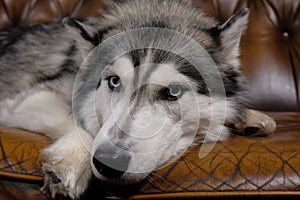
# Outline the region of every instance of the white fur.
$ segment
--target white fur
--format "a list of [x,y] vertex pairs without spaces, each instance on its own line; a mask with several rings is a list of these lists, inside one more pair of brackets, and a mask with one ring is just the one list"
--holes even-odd
[[[90,160],[90,148],[93,139],[88,133],[83,130],[79,128],[74,127],[74,129],[67,132],[55,142],[55,143],[44,150],[45,163],[43,165],[43,171],[45,175],[44,186],[41,190],[45,190],[49,189],[53,198],[54,198],[57,193],[73,198],[77,198],[85,191],[88,186],[89,181],[92,175],[91,171]],[[53,183],[53,174],[62,181],[58,183]]]
[[33,90],[22,93],[11,99],[7,99],[1,102],[0,103],[0,123],[12,127],[16,127],[34,131],[45,134],[52,138],[57,138],[63,135],[70,130],[73,125],[71,114],[71,109],[69,103],[65,100],[63,96],[50,91],[40,90]]

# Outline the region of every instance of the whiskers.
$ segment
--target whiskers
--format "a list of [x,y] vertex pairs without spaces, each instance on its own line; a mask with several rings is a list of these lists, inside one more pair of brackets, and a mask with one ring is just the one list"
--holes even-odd
[[149,175],[145,178],[144,182],[145,181],[144,185],[145,184],[149,184],[150,187],[155,188],[160,187],[160,184],[164,182],[169,182],[166,179],[154,173],[153,173]]

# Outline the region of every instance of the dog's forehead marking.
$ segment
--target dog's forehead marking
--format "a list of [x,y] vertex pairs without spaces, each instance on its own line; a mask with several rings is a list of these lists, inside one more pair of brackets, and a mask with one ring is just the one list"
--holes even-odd
[[127,73],[128,73],[128,71],[132,70],[133,66],[133,64],[129,58],[127,58],[129,57],[125,55],[123,56],[122,56],[115,61],[111,66],[111,70],[117,71],[120,76],[121,76]]
[[165,87],[169,86],[170,84],[174,84],[189,85],[188,79],[182,74],[179,72],[177,70],[174,64],[168,63],[170,64],[158,64],[158,66],[151,74],[149,79],[149,83],[161,85]]
[[122,80],[124,80],[132,78],[133,70],[134,72],[133,64],[131,60],[128,56],[124,55],[117,59],[114,63],[109,66],[109,70],[110,72],[115,74],[119,76]]
[[[190,79],[183,74],[178,71],[176,64],[172,63],[152,63],[152,56],[151,52],[147,52],[146,56],[142,60],[139,66],[135,66],[130,55],[124,55],[120,57],[113,63],[109,66],[108,72],[120,76],[121,80],[125,87],[128,86],[133,89],[138,88],[151,84],[159,85],[163,87],[167,87],[172,84],[179,84],[187,88],[191,87]],[[131,81],[135,79],[139,79],[140,80]]]

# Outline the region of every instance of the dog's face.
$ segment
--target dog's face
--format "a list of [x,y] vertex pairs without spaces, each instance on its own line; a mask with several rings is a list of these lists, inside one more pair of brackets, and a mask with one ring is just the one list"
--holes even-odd
[[[96,135],[92,151],[93,156],[94,172],[99,178],[120,178],[115,176],[119,175],[128,180],[136,181],[166,163],[171,157],[176,155],[185,148],[191,145],[198,129],[199,119],[197,92],[196,83],[192,83],[188,77],[178,71],[176,66],[172,63],[152,63],[153,52],[150,50],[145,50],[145,54],[140,56],[140,65],[135,66],[131,53],[122,56],[104,70],[101,77],[101,81],[100,85],[95,93],[95,102],[98,119],[102,127]],[[210,102],[208,97],[202,97],[207,100],[200,102],[206,105],[201,105],[202,108],[208,107]],[[106,165],[117,170],[110,170],[100,165]],[[125,175],[118,171],[126,171]],[[103,168],[100,172],[98,168]]]
[[[85,41],[90,37],[91,41],[95,41],[95,33],[99,34],[99,30],[95,31],[74,20],[64,21],[68,26],[79,31],[80,44],[86,43],[82,51],[86,58],[79,72],[78,79],[75,83],[76,91],[74,102],[74,113],[80,125],[84,128],[95,138],[91,150],[91,163],[93,172],[98,178],[115,182],[134,182],[142,179],[154,170],[164,165],[193,143],[200,130],[203,139],[206,133],[206,138],[214,141],[222,139],[228,135],[228,130],[224,127],[225,111],[230,118],[236,111],[234,97],[238,92],[239,82],[234,75],[239,74],[238,65],[238,46],[240,37],[245,28],[247,22],[248,12],[244,10],[223,25],[216,27],[212,27],[214,37],[205,31],[192,40],[200,43],[201,52],[193,51],[192,45],[189,46],[189,40],[181,41],[175,37],[178,33],[166,33],[166,28],[162,31],[137,30],[137,36],[134,32],[122,34],[114,41],[107,40],[95,47],[93,42]],[[217,52],[212,52],[207,41],[203,44],[196,38],[201,36],[215,39],[217,30],[219,47],[215,49],[215,43],[211,44]],[[221,81],[224,91],[218,86],[217,81]],[[211,57],[216,57],[220,63],[216,64]],[[151,40],[144,45],[139,44],[146,40]],[[226,94],[231,96],[226,100]],[[179,34],[180,39],[183,34]]]

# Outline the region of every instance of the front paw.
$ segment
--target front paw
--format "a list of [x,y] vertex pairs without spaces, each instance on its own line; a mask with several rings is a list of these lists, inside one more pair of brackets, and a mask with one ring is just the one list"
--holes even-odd
[[45,150],[44,155],[46,160],[42,167],[44,174],[44,185],[42,191],[46,192],[50,192],[53,199],[57,195],[61,195],[68,196],[73,199],[79,198],[81,194],[83,194],[87,187],[92,174],[91,173],[90,158],[89,153],[80,151],[74,151],[74,149],[71,151],[66,151],[56,150],[50,147],[49,149]]
[[243,120],[239,121],[231,122],[227,123],[227,126],[233,130],[231,131],[238,135],[251,136],[266,136],[271,134],[275,131],[276,127],[276,122],[272,118],[265,114],[256,110],[248,109],[245,112],[245,117]]

